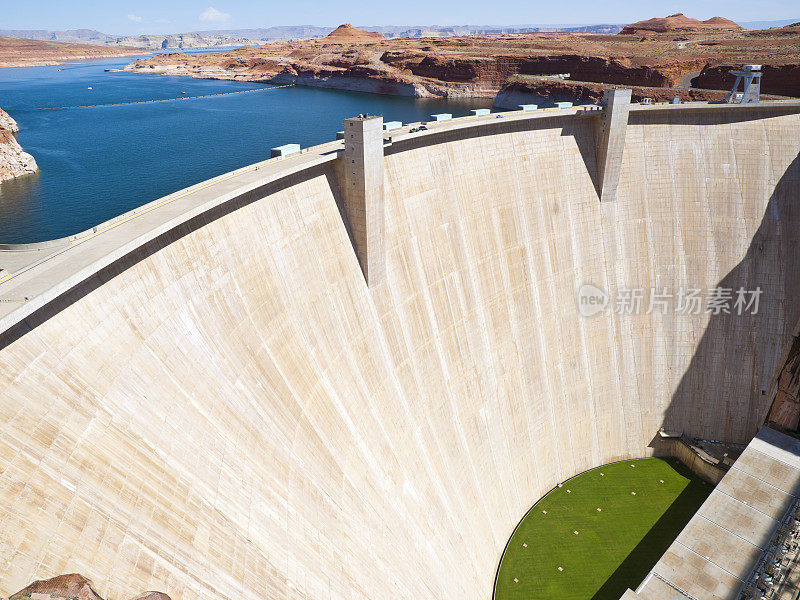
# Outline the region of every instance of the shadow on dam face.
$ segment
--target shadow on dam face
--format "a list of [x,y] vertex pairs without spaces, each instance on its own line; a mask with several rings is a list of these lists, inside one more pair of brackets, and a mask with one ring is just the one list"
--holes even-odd
[[[743,444],[749,442],[763,423],[770,406],[770,386],[777,375],[775,368],[787,342],[786,327],[776,327],[777,322],[793,326],[800,318],[800,154],[792,162],[780,178],[769,200],[761,222],[741,262],[713,287],[732,292],[730,313],[712,314],[700,341],[664,415],[663,428],[668,431],[684,431],[687,435],[707,439],[716,439]],[[733,306],[739,289],[747,291],[760,290],[758,313],[745,309],[741,315]],[[697,399],[716,395],[721,399],[713,414],[704,415],[705,419],[695,420],[687,417],[696,411]],[[707,259],[713,260],[713,252],[709,252]]]
[[[747,442],[766,412],[765,389],[798,315],[798,116],[776,112],[762,119],[686,115],[631,117],[618,201],[602,206],[596,195],[592,118],[548,118],[534,126],[500,124],[400,142],[385,151],[387,282],[367,289],[343,217],[336,165],[328,163],[263,186],[176,226],[63,293],[0,336],[0,553],[9,568],[0,569],[0,593],[12,593],[36,578],[77,571],[94,579],[102,595],[117,600],[154,587],[179,598],[260,599],[265,597],[488,598],[502,549],[525,510],[558,482],[598,464],[644,456],[659,426],[724,441]],[[759,315],[623,319],[614,315],[581,320],[574,300],[577,287],[588,280],[612,290],[625,284],[762,287]]]

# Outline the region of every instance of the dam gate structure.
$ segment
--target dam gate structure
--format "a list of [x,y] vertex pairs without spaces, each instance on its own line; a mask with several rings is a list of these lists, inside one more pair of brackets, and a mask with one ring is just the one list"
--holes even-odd
[[[379,119],[356,119],[352,145],[347,138],[240,169],[160,199],[81,234],[40,245],[1,247],[0,256],[0,596],[64,572],[91,577],[100,596],[116,600],[153,588],[183,599],[345,598],[488,599],[504,546],[521,517],[544,493],[578,473],[611,462],[649,456],[659,430],[746,446],[758,435],[769,409],[774,380],[800,320],[800,102],[632,104],[617,89],[606,134],[598,135],[607,108],[582,106],[466,117],[393,130],[385,143]],[[759,312],[616,311],[613,301],[635,290],[741,289],[762,291]],[[592,316],[581,315],[576,295],[588,283],[610,300]]]

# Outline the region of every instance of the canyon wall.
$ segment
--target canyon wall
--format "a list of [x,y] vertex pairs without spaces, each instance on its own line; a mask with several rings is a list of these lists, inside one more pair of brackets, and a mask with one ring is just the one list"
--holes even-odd
[[[551,104],[561,101],[569,101],[577,105],[601,103],[606,85],[597,83],[563,80],[552,78],[513,78],[498,91],[493,104],[495,108],[513,110],[524,104]],[[648,97],[654,102],[670,102],[677,96],[682,102],[703,101],[723,102],[729,93],[719,90],[702,90],[679,88],[670,88],[630,86],[632,101],[639,102]],[[765,99],[770,97],[761,96]]]
[[408,71],[417,76],[444,81],[460,82],[482,80],[503,83],[512,75],[550,75],[569,72],[571,78],[580,81],[659,87],[671,87],[677,85],[685,73],[701,69],[707,61],[699,57],[670,64],[642,64],[642,60],[575,54],[540,56],[496,56],[455,58],[431,52],[387,51],[381,57],[381,61],[398,69]]
[[[456,123],[387,146],[385,161],[386,282],[367,288],[341,214],[340,167],[332,157],[273,181],[267,178],[251,191],[239,193],[235,177],[219,180],[224,199],[212,208],[173,215],[158,237],[121,253],[99,270],[84,267],[77,282],[60,283],[62,267],[94,252],[103,256],[117,232],[100,232],[0,286],[6,325],[0,345],[0,594],[12,593],[34,580],[74,571],[90,577],[102,597],[125,598],[151,588],[177,599],[489,599],[504,544],[527,509],[558,482],[602,463],[647,455],[659,428],[738,443],[750,441],[764,419],[772,376],[800,315],[800,159],[800,116],[796,108],[684,107],[631,111],[616,202],[600,203],[596,190],[595,117],[560,111],[522,121],[493,117],[459,130]],[[582,318],[575,294],[588,282],[616,298],[631,288],[762,288],[758,314],[603,313]],[[48,280],[52,300],[31,313],[14,282]],[[133,215],[127,226],[141,230],[146,222]]]
[[[172,53],[136,61],[125,67],[127,71],[209,78],[282,83],[292,80],[302,85],[368,90],[380,93],[422,96],[492,96],[515,77],[569,74],[570,79],[582,83],[690,90],[695,98],[711,99],[715,90],[729,91],[733,82],[713,77],[715,65],[737,65],[753,63],[765,64],[765,94],[800,96],[796,82],[798,28],[791,27],[749,32],[720,18],[702,22],[690,20],[700,28],[696,31],[688,29],[685,17],[676,15],[666,21],[681,26],[672,33],[642,32],[635,35],[540,33],[417,39],[383,39],[380,35],[344,25],[325,38],[284,43],[271,43],[255,48],[242,48],[223,53],[199,55]],[[660,20],[643,26],[661,27]]]

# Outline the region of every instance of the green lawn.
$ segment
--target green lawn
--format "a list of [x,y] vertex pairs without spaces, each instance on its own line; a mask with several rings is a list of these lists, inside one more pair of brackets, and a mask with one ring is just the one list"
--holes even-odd
[[496,582],[495,600],[618,600],[627,588],[635,589],[710,493],[713,487],[696,477],[678,461],[651,458],[611,464],[589,471],[569,480],[540,500],[524,518],[513,535],[502,558]]

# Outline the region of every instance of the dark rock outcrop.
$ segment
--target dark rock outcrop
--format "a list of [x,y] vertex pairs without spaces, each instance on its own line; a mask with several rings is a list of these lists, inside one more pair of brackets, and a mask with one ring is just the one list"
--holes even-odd
[[[49,579],[35,581],[22,590],[10,596],[8,600],[103,600],[93,588],[93,582],[80,574],[64,574]],[[138,596],[133,600],[171,600],[170,596],[164,593],[155,591],[148,591]]]
[[22,590],[10,596],[8,600],[40,600],[46,596],[54,600],[103,600],[94,590],[92,581],[78,574],[64,574],[49,579],[35,581]]

